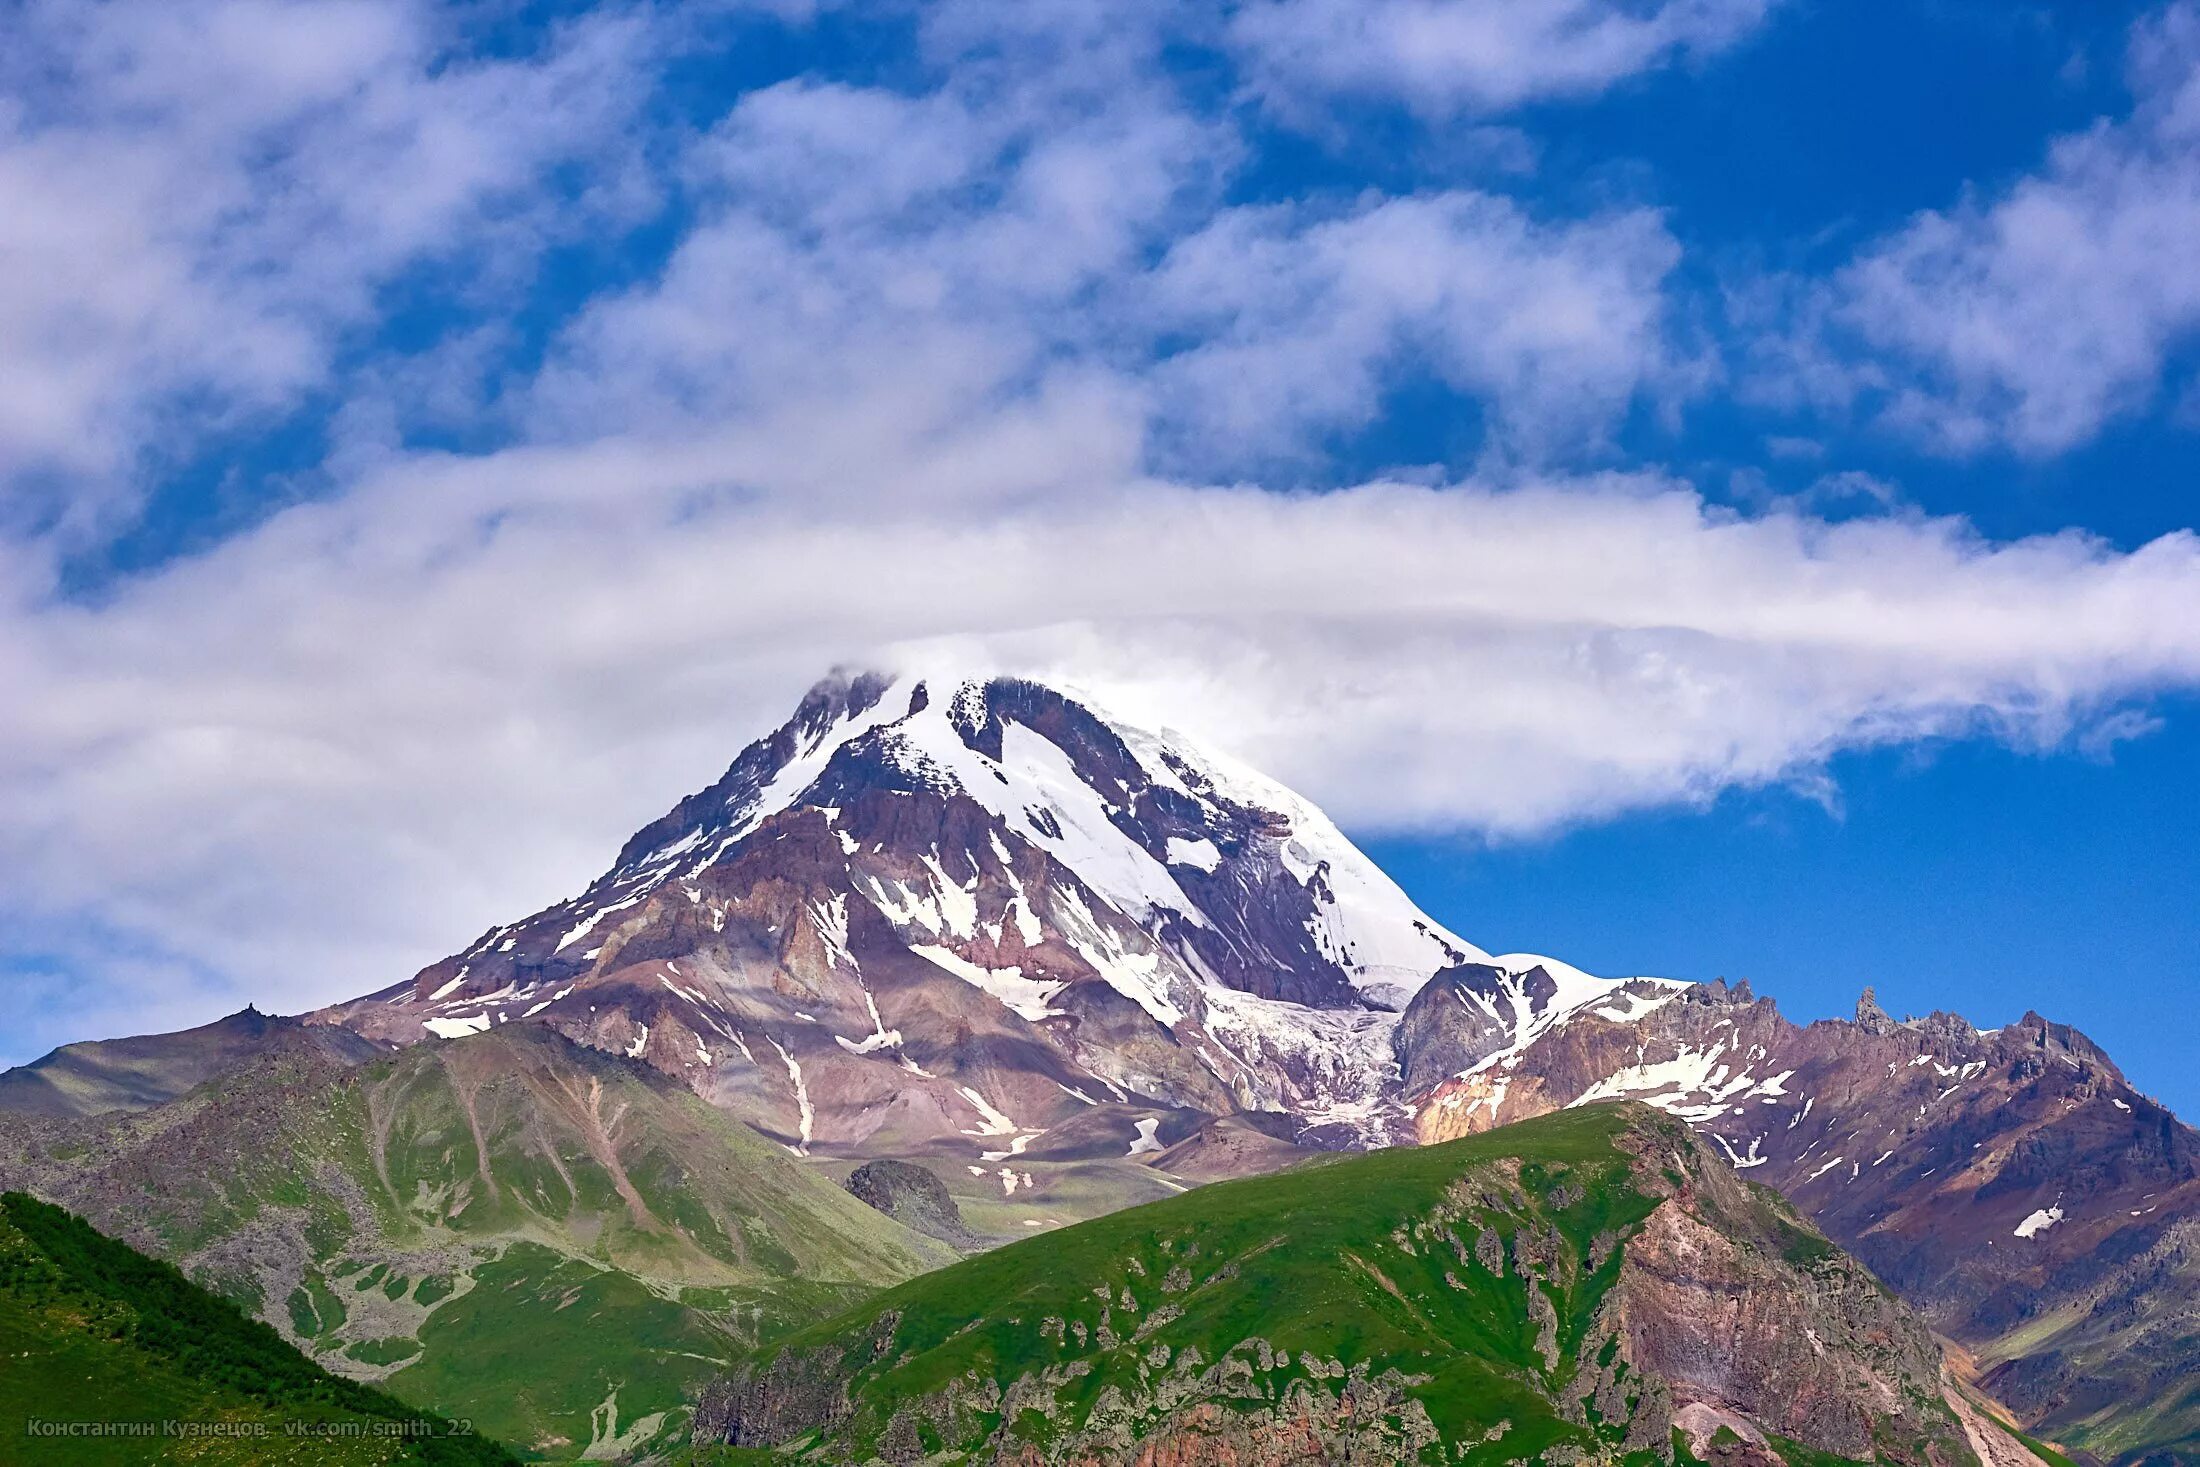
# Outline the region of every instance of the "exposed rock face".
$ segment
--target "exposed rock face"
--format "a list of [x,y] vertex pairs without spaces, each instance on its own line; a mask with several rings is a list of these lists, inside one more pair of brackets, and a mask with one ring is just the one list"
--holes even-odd
[[1287,1117],[1254,1112],[1214,1118],[1153,1157],[1153,1166],[1171,1176],[1202,1182],[1261,1174],[1297,1164],[1319,1156],[1322,1152],[1295,1144],[1291,1138],[1296,1129]]
[[1855,1010],[1854,1021],[1857,1028],[1867,1033],[1883,1037],[1893,1034],[1898,1027],[1895,1022],[1877,1003],[1875,989],[1867,984],[1860,996]]
[[1437,1087],[1564,1027],[1578,1013],[1620,1022],[1650,1009],[1689,987],[1666,980],[1639,978],[1617,982],[1594,978],[1549,958],[1524,962],[1459,964],[1436,975],[1409,1002],[1392,1036],[1404,1101],[1417,1108]]
[[2042,1433],[2112,1455],[2200,1435],[2200,1339],[2190,1326],[2200,1289],[2192,1238],[2200,1210],[2200,1136],[2129,1085],[2107,1056],[2075,1030],[2033,1016],[1986,1035],[1951,1014],[1896,1023],[1866,993],[1857,1021],[1793,1025],[1769,1002],[1711,985],[1661,997],[1650,1011],[1621,1022],[1587,1009],[1529,1043],[1435,1086],[1417,1114],[1421,1136],[1432,1141],[1605,1096],[1635,1095],[1693,1122],[1744,1173],[1781,1191],[1981,1361],[1984,1384]]
[[[1767,1431],[1852,1458],[1870,1459],[1882,1420],[1896,1415],[1911,1435],[1929,1431],[1914,1409],[1918,1392],[1936,1395],[1941,1356],[1926,1326],[1860,1269],[1819,1250],[1810,1238],[1736,1226],[1755,1211],[1739,1193],[1707,1206],[1677,1199],[1662,1203],[1630,1241],[1617,1297],[1626,1332],[1625,1358],[1665,1381],[1679,1405],[1704,1404],[1723,1414],[1739,1413]],[[1707,1167],[1696,1179],[1709,1188],[1723,1189],[1737,1184]]]
[[733,1376],[714,1381],[702,1392],[695,1409],[692,1431],[695,1439],[747,1447],[769,1446],[795,1429],[831,1432],[851,1415],[854,1408],[841,1367],[873,1360],[889,1349],[901,1316],[892,1310],[881,1313],[866,1330],[842,1347],[825,1350],[798,1348],[777,1352],[761,1366],[742,1366]]
[[266,1015],[251,1006],[212,1023],[184,1031],[68,1044],[29,1064],[0,1073],[0,1113],[49,1116],[83,1116],[118,1110],[140,1110],[169,1101],[210,1079],[256,1059],[285,1055],[317,1055],[338,1063],[357,1063],[384,1051],[388,1046],[349,1032],[304,1024],[299,1019]]
[[984,1246],[986,1242],[968,1228],[956,1203],[940,1179],[922,1166],[891,1159],[880,1159],[863,1164],[848,1176],[845,1186],[852,1196],[908,1227],[965,1251]]
[[1499,1444],[1494,1460],[1671,1462],[1673,1430],[1735,1428],[1760,1450],[1725,1460],[1780,1462],[1764,1444],[1775,1435],[1825,1453],[1933,1467],[1970,1462],[1963,1426],[1941,1398],[1940,1356],[1924,1324],[1769,1193],[1741,1181],[1676,1122],[1639,1107],[1601,1107],[1429,1152],[1380,1154],[1208,1189],[988,1254],[897,1291],[893,1305],[828,1337],[761,1353],[712,1387],[696,1417],[695,1439],[758,1446],[800,1443],[807,1459],[827,1462],[957,1460],[1043,1464],[1413,1461]]
[[[1422,1096],[1452,1075],[1466,1070],[1512,1041],[1513,1028],[1499,1017],[1488,1000],[1503,983],[1504,973],[1488,964],[1460,964],[1436,973],[1405,1008],[1392,1042],[1400,1058],[1402,1093],[1409,1098]],[[1546,1001],[1552,986],[1542,970],[1538,969],[1521,986],[1530,994],[1540,990]]]

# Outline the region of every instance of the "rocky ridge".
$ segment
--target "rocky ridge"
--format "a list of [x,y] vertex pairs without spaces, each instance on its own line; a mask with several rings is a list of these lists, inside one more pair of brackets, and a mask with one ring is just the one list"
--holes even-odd
[[67,1044],[28,1064],[0,1072],[0,1115],[85,1116],[111,1111],[144,1109],[176,1098],[204,1082],[243,1064],[281,1056],[317,1056],[339,1064],[359,1062],[386,1051],[389,1045],[340,1028],[307,1024],[296,1018],[266,1015],[250,1005],[236,1013],[190,1030]]
[[2074,1029],[2033,1016],[1984,1033],[1951,1013],[1894,1021],[1866,990],[1853,1020],[1796,1025],[1747,988],[1718,984],[1668,992],[1635,991],[1628,1003],[1584,1009],[1523,1046],[1487,1050],[1418,1098],[1417,1129],[1430,1142],[1605,1098],[1635,1097],[1692,1123],[1739,1171],[1778,1190],[1979,1359],[1983,1383],[2044,1434],[2110,1457],[2200,1451],[2200,1267],[2193,1246],[2200,1215],[2200,1135],[2129,1084],[2107,1055]]

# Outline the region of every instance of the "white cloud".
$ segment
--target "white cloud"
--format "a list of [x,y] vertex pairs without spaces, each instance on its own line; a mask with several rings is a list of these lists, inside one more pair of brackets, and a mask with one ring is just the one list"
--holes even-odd
[[1198,118],[1108,43],[1033,71],[951,70],[934,89],[912,93],[803,80],[748,94],[687,158],[698,216],[659,275],[630,291],[593,301],[560,339],[550,367],[531,394],[536,431],[568,438],[641,423],[714,423],[801,411],[831,416],[851,400],[888,416],[897,432],[921,418],[945,430],[969,403],[1028,392],[1038,376],[1080,381],[1113,369],[1105,354],[1123,312],[1105,298],[1177,230],[1211,212],[1221,176],[1238,158],[1234,133],[1219,120]]
[[[5,895],[14,931],[88,962],[118,935],[149,962],[188,962],[268,1004],[304,1005],[390,981],[487,927],[578,888],[630,830],[709,777],[826,666],[947,639],[1010,667],[1072,675],[1135,716],[1178,724],[1273,769],[1361,827],[1440,827],[1515,834],[1811,773],[1834,751],[1954,733],[2043,745],[2133,732],[2128,700],[2200,681],[2200,543],[2179,535],[2125,556],[2074,536],[1993,546],[1944,521],[1731,518],[1667,482],[1634,478],[1436,490],[1376,485],[1310,497],[1090,477],[1065,495],[1066,465],[1040,463],[1048,487],[1020,507],[958,519],[900,488],[1003,473],[1033,442],[1016,414],[975,417],[961,436],[872,443],[851,467],[873,477],[868,501],[820,505],[796,453],[740,432],[716,441],[613,443],[479,459],[398,461],[339,501],[289,510],[254,533],[87,606],[46,600],[27,566],[11,571],[0,656],[14,699],[0,722],[0,865],[20,874]],[[696,493],[725,475],[749,486],[739,498]]]
[[1429,373],[1488,409],[1498,443],[1542,450],[1594,442],[1642,392],[1679,390],[1693,374],[1670,344],[1663,283],[1680,250],[1654,211],[1634,210],[1583,220],[1541,224],[1508,200],[1486,194],[1455,192],[1373,202],[1337,218],[1287,206],[1232,209],[1172,248],[1153,284],[1154,315],[1166,329],[1193,342],[1156,370],[1157,390],[1177,431],[1196,442],[1211,435],[1228,444],[1290,445],[1328,430],[1360,427],[1376,417],[1385,391],[1403,379]]
[[[1,67],[0,248],[0,527],[43,527],[90,547],[126,524],[145,486],[197,450],[274,427],[313,393],[339,394],[338,465],[416,432],[484,422],[511,339],[492,309],[555,242],[631,218],[672,177],[696,211],[661,274],[587,305],[556,341],[547,371],[509,395],[520,432],[549,440],[803,411],[831,420],[842,402],[949,427],[970,400],[1108,398],[1131,439],[1159,426],[1179,468],[1235,473],[1362,419],[1387,381],[1434,369],[1531,455],[1577,437],[1593,445],[1635,394],[1681,391],[1659,296],[1674,246],[1649,212],[1534,220],[1499,197],[1466,193],[1364,202],[1346,209],[1220,210],[1247,147],[1232,113],[1186,95],[1155,58],[1166,42],[1213,35],[1214,16],[1162,8],[1063,2],[1037,11],[952,3],[925,12],[911,91],[807,77],[748,94],[698,141],[650,108],[659,64],[694,36],[648,6],[597,10],[521,54],[474,50],[465,12],[426,0],[37,1]],[[435,267],[442,335],[410,358],[370,346],[392,280]],[[1280,287],[1319,298],[1336,313],[1325,332],[1307,332]],[[1233,314],[1185,298],[1197,276],[1229,284]],[[1239,372],[1282,394],[1256,404]]]
[[2113,420],[2147,409],[2159,395],[2166,367],[2200,332],[2200,9],[2181,3],[2139,24],[2132,40],[2134,107],[2129,115],[2056,140],[2041,168],[2005,189],[1970,196],[1948,210],[1928,211],[1863,249],[1830,283],[1803,291],[1804,346],[1800,373],[1781,342],[1770,376],[1784,387],[1834,404],[1860,402],[1891,426],[1939,450],[1961,454],[1997,446],[2032,455],[2058,453],[2089,441]]
[[409,264],[478,251],[477,286],[539,251],[543,236],[581,227],[594,210],[568,199],[554,219],[540,185],[552,164],[617,146],[643,32],[613,11],[560,30],[538,55],[496,59],[468,55],[448,16],[424,4],[289,0],[128,0],[102,5],[40,0],[14,9],[0,77],[0,462],[0,505],[17,524],[56,519],[84,534],[124,509],[138,454],[184,452],[206,434],[285,406],[324,380],[343,335],[373,313],[376,290]]
[[1229,38],[1245,60],[1256,91],[1288,113],[1311,114],[1325,96],[1341,94],[1398,100],[1419,113],[1436,118],[1495,113],[1544,99],[1591,96],[1626,78],[1686,58],[1710,55],[1731,47],[1760,26],[1775,0],[1422,0],[1253,0],[1235,12]]
[[1300,455],[1324,434],[1365,426],[1397,383],[1432,375],[1484,410],[1492,452],[1535,460],[1590,453],[1638,400],[1675,401],[1701,384],[1700,365],[1673,343],[1664,286],[1680,252],[1655,210],[1545,220],[1494,194],[1459,190],[1351,204],[1220,207],[1238,144],[1228,127],[1190,114],[1172,92],[1126,75],[1116,84],[1065,98],[1047,75],[1006,90],[957,78],[921,94],[796,81],[747,96],[693,154],[689,171],[705,207],[658,279],[591,305],[563,338],[532,399],[538,431],[568,438],[636,424],[719,423],[859,401],[900,421],[951,421],[972,402],[1028,399],[1034,381],[1061,393],[1112,395],[1132,438],[1151,432],[1159,461],[1199,471],[1232,473]]

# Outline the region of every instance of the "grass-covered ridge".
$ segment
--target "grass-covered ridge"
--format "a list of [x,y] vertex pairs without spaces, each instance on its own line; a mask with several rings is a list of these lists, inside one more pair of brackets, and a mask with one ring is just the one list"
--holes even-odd
[[399,1398],[465,1417],[529,1454],[569,1458],[589,1449],[630,1449],[682,1422],[688,1394],[746,1348],[952,1256],[950,1250],[895,1224],[664,1076],[530,1025],[426,1045],[351,1066],[289,1061],[249,1066],[156,1111],[1,1132],[0,1172],[181,1264],[194,1279],[275,1324],[331,1370],[372,1381]]
[[[330,1375],[272,1330],[189,1281],[176,1269],[106,1237],[72,1214],[19,1192],[0,1194],[0,1438],[6,1460],[123,1463],[163,1461],[345,1463],[419,1462],[459,1467],[495,1467],[515,1461],[501,1446],[368,1386]],[[26,1430],[32,1420],[223,1422],[245,1434],[186,1438],[176,1436],[40,1437]],[[429,1433],[424,1435],[292,1436],[298,1423],[338,1423],[363,1429]]]
[[[1826,1251],[1783,1203],[1704,1159],[1681,1123],[1636,1105],[1570,1111],[1439,1146],[1339,1157],[1270,1176],[1222,1183],[998,1249],[902,1284],[757,1353],[710,1393],[697,1425],[719,1441],[836,1461],[1007,1458],[1112,1460],[1140,1442],[1203,1439],[1210,1449],[1295,1431],[1308,1449],[1360,1459],[1465,1462],[1672,1461],[1674,1401],[1667,1384],[1629,1363],[1656,1350],[1658,1279],[1621,1298],[1629,1249],[1662,1206],[1682,1207],[1698,1230],[1708,1217],[1754,1276],[1792,1285],[1799,1300],[1829,1289],[1851,1296],[1868,1327],[1818,1320],[1850,1373],[1876,1368],[1917,1396],[1859,1440],[1853,1459],[1960,1462],[1970,1455],[1935,1391],[1930,1338],[1841,1254]],[[1864,1341],[1892,1317],[1905,1320],[1911,1357],[1869,1362]]]

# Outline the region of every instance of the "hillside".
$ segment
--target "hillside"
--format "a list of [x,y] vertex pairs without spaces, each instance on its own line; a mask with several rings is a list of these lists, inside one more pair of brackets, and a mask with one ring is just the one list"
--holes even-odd
[[[156,1463],[186,1459],[199,1464],[371,1464],[416,1462],[448,1467],[497,1467],[515,1460],[497,1444],[374,1389],[330,1375],[268,1328],[190,1282],[173,1268],[102,1235],[68,1212],[12,1191],[0,1196],[0,1425],[7,1461],[33,1463]],[[56,1437],[35,1434],[33,1421],[104,1423],[113,1435]],[[163,1422],[195,1423],[210,1430],[204,1435],[161,1434]]]
[[1602,1097],[1631,1096],[1689,1120],[1750,1178],[1777,1189],[1979,1360],[1987,1386],[2040,1433],[2113,1461],[2156,1461],[2155,1453],[2200,1453],[2200,1134],[2132,1086],[2105,1053],[2075,1029],[2033,1015],[1983,1033],[1951,1013],[1898,1021],[1881,1011],[1867,989],[1853,1019],[1796,1025],[1744,985],[1647,992],[1574,1014],[1520,1046],[1462,1030],[1468,1004],[1432,1000],[1491,989],[1488,972],[1463,968],[1431,982],[1401,1026],[1448,1052],[1439,1077],[1417,1098],[1423,1139],[1438,1140]]
[[647,1067],[576,1046],[544,1028],[520,1026],[451,1043],[423,1046],[358,1066],[292,1059],[244,1069],[163,1108],[71,1122],[14,1122],[0,1128],[0,1179],[69,1206],[264,1318],[330,1368],[477,1424],[496,1437],[551,1456],[637,1445],[680,1419],[685,1390],[743,1347],[954,1256],[951,1249],[893,1223]]
[[878,1295],[851,1312],[766,1347],[709,1389],[694,1421],[697,1441],[793,1449],[811,1460],[1085,1462],[1496,1461],[1670,1461],[1676,1450],[1729,1463],[1859,1460],[1945,1465],[1976,1460],[1964,1417],[1996,1461],[2021,1460],[2013,1440],[1945,1400],[1939,1353],[1923,1323],[1769,1192],[1741,1181],[1678,1121],[1636,1104],[1586,1108],[1455,1143],[1324,1160],[1266,1177],[1222,1183],[986,1253]]

